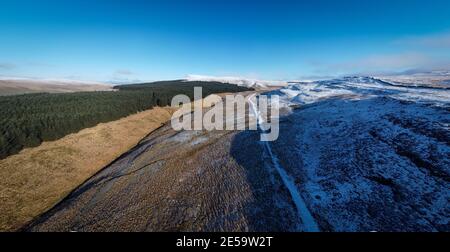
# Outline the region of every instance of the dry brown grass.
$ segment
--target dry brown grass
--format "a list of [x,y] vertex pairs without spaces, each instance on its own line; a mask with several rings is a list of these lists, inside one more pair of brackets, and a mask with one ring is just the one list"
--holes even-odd
[[278,231],[295,230],[298,218],[288,191],[282,186],[282,182],[273,175],[266,163],[268,157],[264,155],[258,132],[250,131],[175,131],[169,124],[157,130],[141,141],[139,147],[128,153],[93,177],[79,188],[76,193],[28,227],[27,231],[67,231],[87,232],[94,231],[236,231]]
[[[168,121],[175,110],[174,108],[167,107],[163,108],[156,108],[125,117],[119,120],[100,124],[94,127],[85,129],[55,141],[42,143],[39,147],[24,149],[18,154],[9,157],[0,161],[0,231],[7,231],[16,230],[40,214],[51,208],[78,186],[107,165],[134,146],[147,135]],[[211,96],[204,99],[208,101],[218,100]],[[221,93],[221,97],[229,93]]]
[[0,160],[0,230],[15,230],[53,206],[80,184],[135,145],[144,137],[168,120],[173,112],[173,108],[156,108],[132,115],[116,121],[100,124],[94,127],[81,130],[80,132],[68,135],[61,139],[50,142],[45,142],[37,147],[22,150],[19,154]]
[[66,83],[62,81],[58,82],[47,82],[28,80],[0,80],[0,96],[7,95],[12,95],[34,93],[40,93],[44,92],[49,93],[58,93],[77,92],[100,91],[114,91],[110,85],[90,84],[85,83],[83,84],[70,83]]

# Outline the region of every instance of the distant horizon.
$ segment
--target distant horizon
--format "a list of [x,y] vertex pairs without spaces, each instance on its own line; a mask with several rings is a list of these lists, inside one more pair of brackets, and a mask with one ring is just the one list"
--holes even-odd
[[219,1],[187,0],[152,1],[132,0],[125,2],[114,0],[84,1],[20,0],[3,3],[0,12],[0,29],[2,33],[0,44],[0,76],[7,76],[40,79],[60,79],[120,83],[144,82],[162,80],[181,79],[190,74],[214,76],[233,76],[244,78],[282,81],[360,75],[400,74],[406,72],[450,69],[450,1],[436,0],[432,4],[425,0],[373,1],[347,0],[343,1],[321,0],[312,2],[283,0],[275,1]]
[[49,82],[56,82],[67,83],[72,82],[75,84],[108,85],[115,86],[113,85],[133,84],[146,83],[162,81],[184,80],[191,81],[189,76],[201,76],[207,79],[218,79],[216,80],[207,80],[210,81],[219,81],[219,79],[253,80],[256,81],[279,82],[287,82],[285,83],[293,82],[312,81],[336,79],[347,77],[352,77],[356,76],[365,77],[372,77],[377,78],[377,77],[400,76],[420,74],[426,74],[442,72],[446,72],[450,77],[450,68],[448,69],[422,70],[414,69],[401,72],[393,73],[365,74],[344,74],[332,76],[312,76],[308,78],[286,79],[264,79],[251,78],[243,76],[216,76],[208,75],[188,74],[183,77],[175,78],[159,79],[114,81],[114,80],[101,81],[80,79],[62,78],[29,77],[13,76],[5,76],[0,74],[0,81],[10,80],[11,81],[19,81],[21,80],[26,81]]

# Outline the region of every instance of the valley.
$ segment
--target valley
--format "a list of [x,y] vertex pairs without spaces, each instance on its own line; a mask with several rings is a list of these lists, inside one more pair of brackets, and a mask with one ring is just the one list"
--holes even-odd
[[[58,205],[24,228],[29,231],[449,231],[450,170],[449,113],[448,90],[395,87],[374,78],[352,77],[343,79],[295,84],[268,92],[269,95],[278,94],[289,112],[280,116],[280,136],[275,142],[260,142],[258,131],[175,131],[167,124],[146,137],[134,148],[80,186]],[[256,119],[259,112],[251,109],[251,102],[247,108],[248,117]]]

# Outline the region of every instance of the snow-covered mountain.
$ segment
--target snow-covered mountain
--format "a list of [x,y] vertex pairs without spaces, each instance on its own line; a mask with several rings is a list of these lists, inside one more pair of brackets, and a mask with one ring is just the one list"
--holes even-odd
[[[83,184],[54,208],[38,219],[29,227],[28,231],[108,231],[112,230],[135,231],[304,231],[450,231],[449,205],[450,193],[450,103],[447,89],[430,87],[422,88],[390,83],[369,77],[348,77],[332,80],[294,83],[267,93],[280,95],[285,105],[297,105],[280,118],[279,138],[272,142],[260,142],[260,130],[231,131],[215,130],[176,131],[167,123],[149,135],[134,148],[106,167]],[[255,117],[262,115],[253,101],[249,99],[251,107],[247,110]]]
[[380,79],[388,81],[392,83],[396,83],[407,84],[411,86],[430,86],[437,87],[450,88],[450,71],[446,70],[442,70],[440,71],[418,72],[410,74],[405,74],[389,76],[379,76]]
[[296,186],[311,213],[321,230],[338,231],[450,231],[449,209],[450,187],[450,89],[424,85],[420,87],[414,87],[408,84],[392,83],[369,77],[349,77],[332,80],[293,84],[269,93],[280,95],[285,106],[297,107],[280,120],[280,138],[271,144],[272,153],[283,166],[292,181],[297,181]]
[[185,80],[188,81],[213,81],[226,83],[240,85],[238,86],[243,86],[257,88],[278,87],[287,85],[287,82],[283,81],[272,81],[253,79],[238,77],[220,77],[200,75],[188,75]]
[[384,97],[388,97],[400,100],[425,103],[442,104],[446,104],[450,103],[450,88],[440,87],[436,87],[432,85],[412,86],[408,84],[404,84],[399,82],[392,83],[371,77],[346,77],[338,79],[309,82],[294,83],[273,92],[271,93],[280,95],[283,103],[289,105],[309,104],[330,98],[335,98],[339,97],[349,99],[361,99],[375,96]]

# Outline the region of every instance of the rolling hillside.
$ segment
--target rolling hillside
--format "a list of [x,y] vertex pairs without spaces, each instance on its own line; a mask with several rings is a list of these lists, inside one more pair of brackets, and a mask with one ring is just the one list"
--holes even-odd
[[78,81],[62,80],[43,80],[21,79],[0,79],[0,96],[13,95],[23,94],[38,93],[65,93],[78,92],[101,91],[112,91],[112,86],[104,84],[98,83],[90,83]]
[[179,94],[185,94],[193,99],[194,87],[203,87],[203,97],[213,93],[233,92],[250,90],[245,87],[215,82],[164,81],[152,83],[124,85],[114,87],[117,92],[83,92],[56,94],[49,94],[43,93],[0,97],[0,135],[0,159],[19,152],[22,148],[38,146],[43,141],[49,141],[58,139],[68,134],[73,133],[85,128],[94,126],[99,123],[113,121],[131,114],[158,106],[162,107],[170,105],[172,97]]

